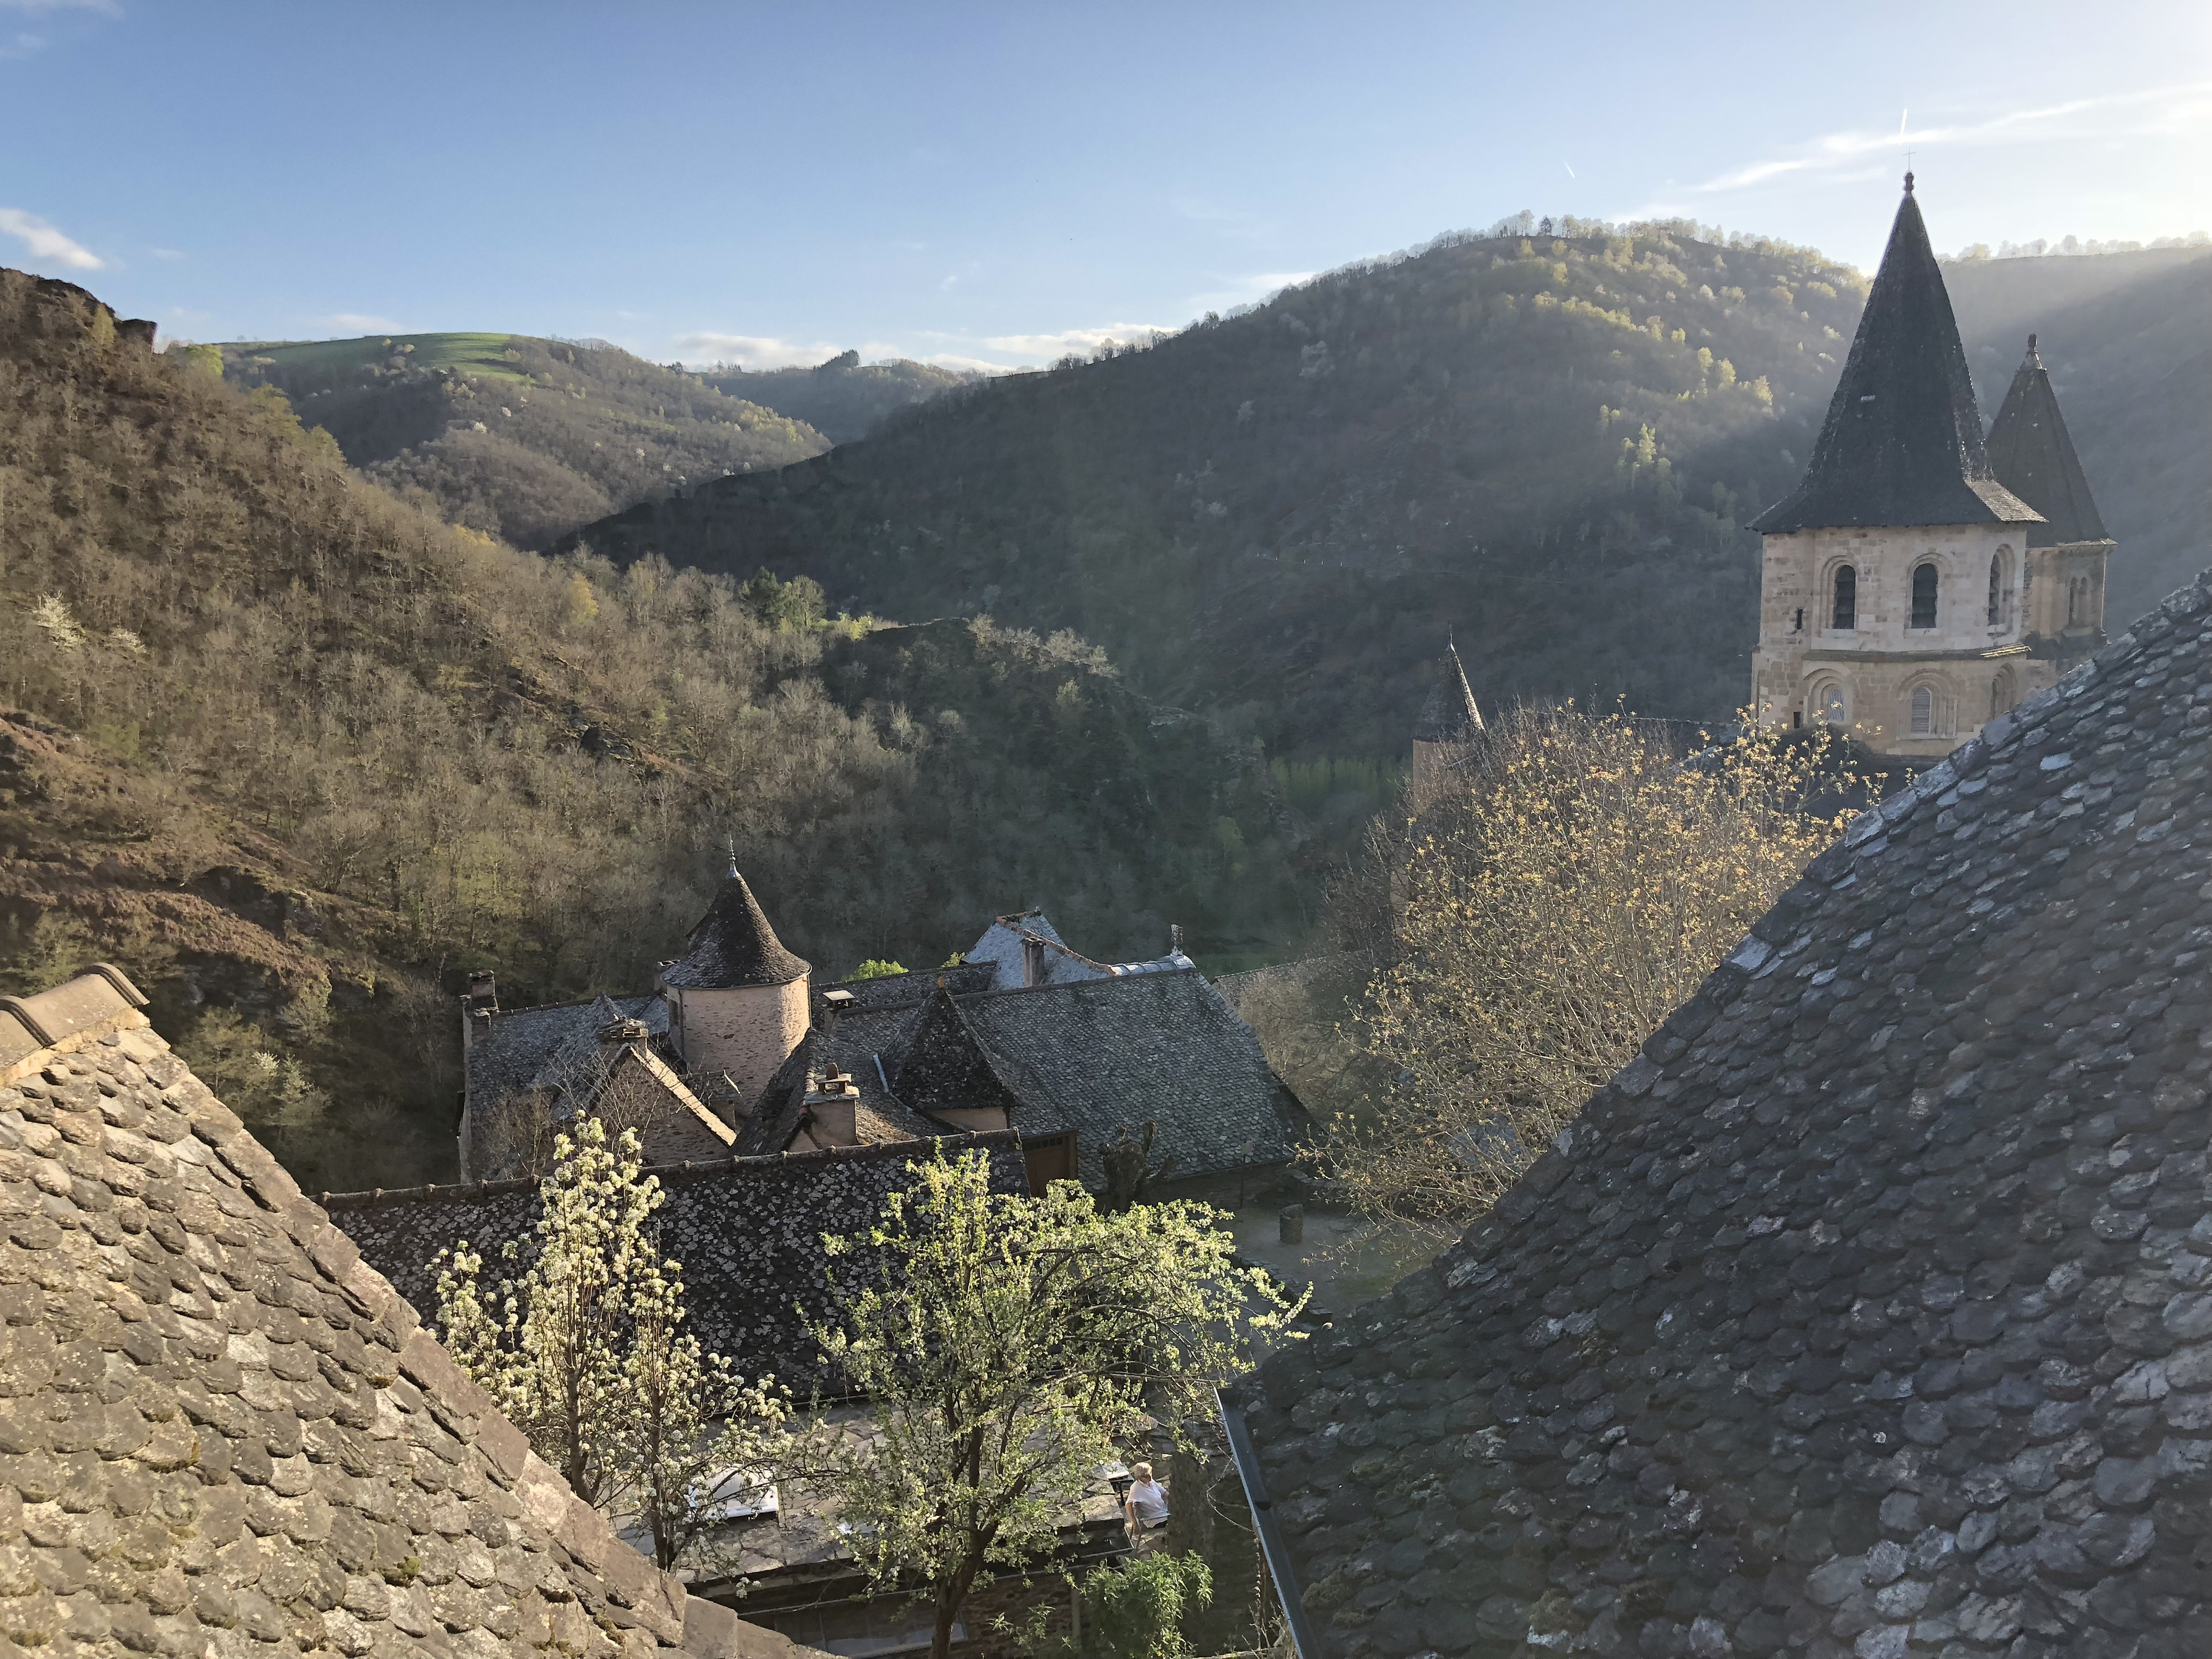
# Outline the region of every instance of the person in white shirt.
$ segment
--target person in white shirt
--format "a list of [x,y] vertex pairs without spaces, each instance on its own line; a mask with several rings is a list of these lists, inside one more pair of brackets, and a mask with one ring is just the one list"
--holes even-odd
[[1166,1491],[1154,1478],[1150,1462],[1139,1462],[1132,1466],[1133,1482],[1124,1504],[1130,1529],[1138,1534],[1165,1524],[1170,1517]]

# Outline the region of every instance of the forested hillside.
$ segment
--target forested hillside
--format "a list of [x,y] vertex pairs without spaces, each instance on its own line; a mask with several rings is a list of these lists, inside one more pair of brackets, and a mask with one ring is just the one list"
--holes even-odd
[[543,548],[577,526],[657,493],[727,473],[779,466],[823,451],[829,441],[803,421],[720,392],[696,376],[644,362],[616,348],[507,335],[452,333],[220,347],[224,378],[246,389],[268,386],[284,392],[306,425],[328,430],[347,459],[376,481],[448,520],[527,548]]
[[1291,926],[1281,811],[1256,755],[1133,693],[1081,641],[958,623],[920,628],[823,623],[808,587],[580,559],[551,562],[447,526],[360,482],[271,388],[245,392],[118,336],[112,313],[77,288],[0,272],[0,990],[31,990],[104,956],[153,994],[155,1021],[313,1189],[449,1178],[459,976],[490,965],[515,1003],[641,984],[701,909],[731,842],[788,943],[831,975],[873,957],[927,963],[969,942],[992,912],[1039,902],[1085,948],[1156,954],[1172,921],[1190,927],[1196,952],[1232,951]]
[[862,365],[857,351],[847,351],[817,366],[757,372],[717,368],[701,374],[705,382],[729,396],[750,402],[810,425],[835,445],[865,436],[885,416],[978,380],[980,374],[902,359]]
[[2107,528],[2120,545],[2111,568],[2106,612],[2116,630],[2212,563],[2212,251],[2191,248],[2089,256],[1963,261],[1945,266],[1984,415],[1993,416],[2023,355],[2027,333],[2033,331]]
[[[1448,633],[1485,702],[1576,694],[1668,715],[1723,720],[1747,693],[1758,581],[1756,538],[1741,526],[1794,483],[1832,390],[1863,299],[1860,277],[1807,251],[1739,239],[1722,246],[1680,224],[1601,235],[1570,220],[1566,234],[1450,237],[1411,258],[1349,268],[1151,347],[978,385],[895,416],[873,437],[772,475],[732,478],[591,526],[581,539],[617,561],[655,550],[678,562],[742,573],[764,563],[820,580],[836,604],[916,613],[988,611],[1028,626],[1077,628],[1160,694],[1221,710],[1291,759],[1398,755]],[[2035,327],[2108,522],[2121,539],[2110,614],[2119,623],[2203,564],[2212,404],[2202,395],[2212,348],[2212,259],[2178,253],[1972,262],[1948,267],[1985,408],[1993,412]]]
[[1609,235],[1570,222],[1565,233],[1449,238],[1413,257],[1333,272],[1242,316],[1210,319],[1150,348],[982,383],[895,416],[872,437],[770,476],[726,479],[592,526],[583,539],[618,561],[657,550],[676,562],[742,574],[763,564],[821,580],[834,603],[913,614],[989,612],[1026,626],[1077,628],[1151,690],[1226,710],[1279,752],[1298,757],[1399,752],[1447,632],[1455,632],[1480,696],[1624,693],[1650,713],[1724,718],[1744,696],[1756,603],[1755,541],[1741,526],[1795,478],[1862,301],[1856,274],[1807,251],[1767,243],[1718,245],[1678,224]]

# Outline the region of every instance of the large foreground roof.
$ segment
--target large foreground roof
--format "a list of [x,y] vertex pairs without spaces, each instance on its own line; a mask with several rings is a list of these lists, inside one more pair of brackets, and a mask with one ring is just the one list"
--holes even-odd
[[1329,1656],[1574,1653],[2172,1659],[2212,1653],[2212,599],[2200,581],[2060,683],[2000,719],[1824,854],[1485,1220],[1431,1267],[1263,1369],[1249,1417],[1273,1503]]
[[718,1659],[769,1659],[807,1651],[694,1597],[616,1538],[463,1375],[392,1288],[148,1026],[127,979],[105,969],[0,1011],[0,1653],[239,1655],[630,1656],[676,1651]]

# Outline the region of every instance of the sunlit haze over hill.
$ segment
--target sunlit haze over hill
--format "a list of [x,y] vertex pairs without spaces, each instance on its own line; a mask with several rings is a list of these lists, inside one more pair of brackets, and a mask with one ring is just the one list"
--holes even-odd
[[1199,8],[178,5],[156,0],[0,0],[0,261],[86,283],[175,337],[260,339],[479,328],[607,338],[656,360],[774,368],[843,350],[974,366],[1025,365],[1249,302],[1302,276],[1527,209],[1612,220],[1674,216],[1798,242],[1870,269],[1909,155],[1938,246],[2154,240],[2212,225],[2212,9],[2187,0],[1987,6],[1584,8],[1393,4]]

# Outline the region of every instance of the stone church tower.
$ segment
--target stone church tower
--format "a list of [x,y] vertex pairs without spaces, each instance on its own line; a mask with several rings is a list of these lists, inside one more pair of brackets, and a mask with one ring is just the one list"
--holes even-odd
[[1908,173],[1904,199],[1806,476],[1796,490],[1753,524],[1764,538],[1760,638],[1753,660],[1753,704],[1762,725],[1794,726],[1818,721],[1846,728],[1878,753],[1903,759],[1936,759],[2101,646],[2105,571],[2112,544],[2105,533],[2033,343],[1985,444],[1963,346]]
[[690,932],[688,953],[661,968],[657,988],[670,1006],[670,1037],[688,1073],[722,1072],[731,1077],[748,1107],[807,1032],[811,965],[783,947],[733,861],[708,912]]

